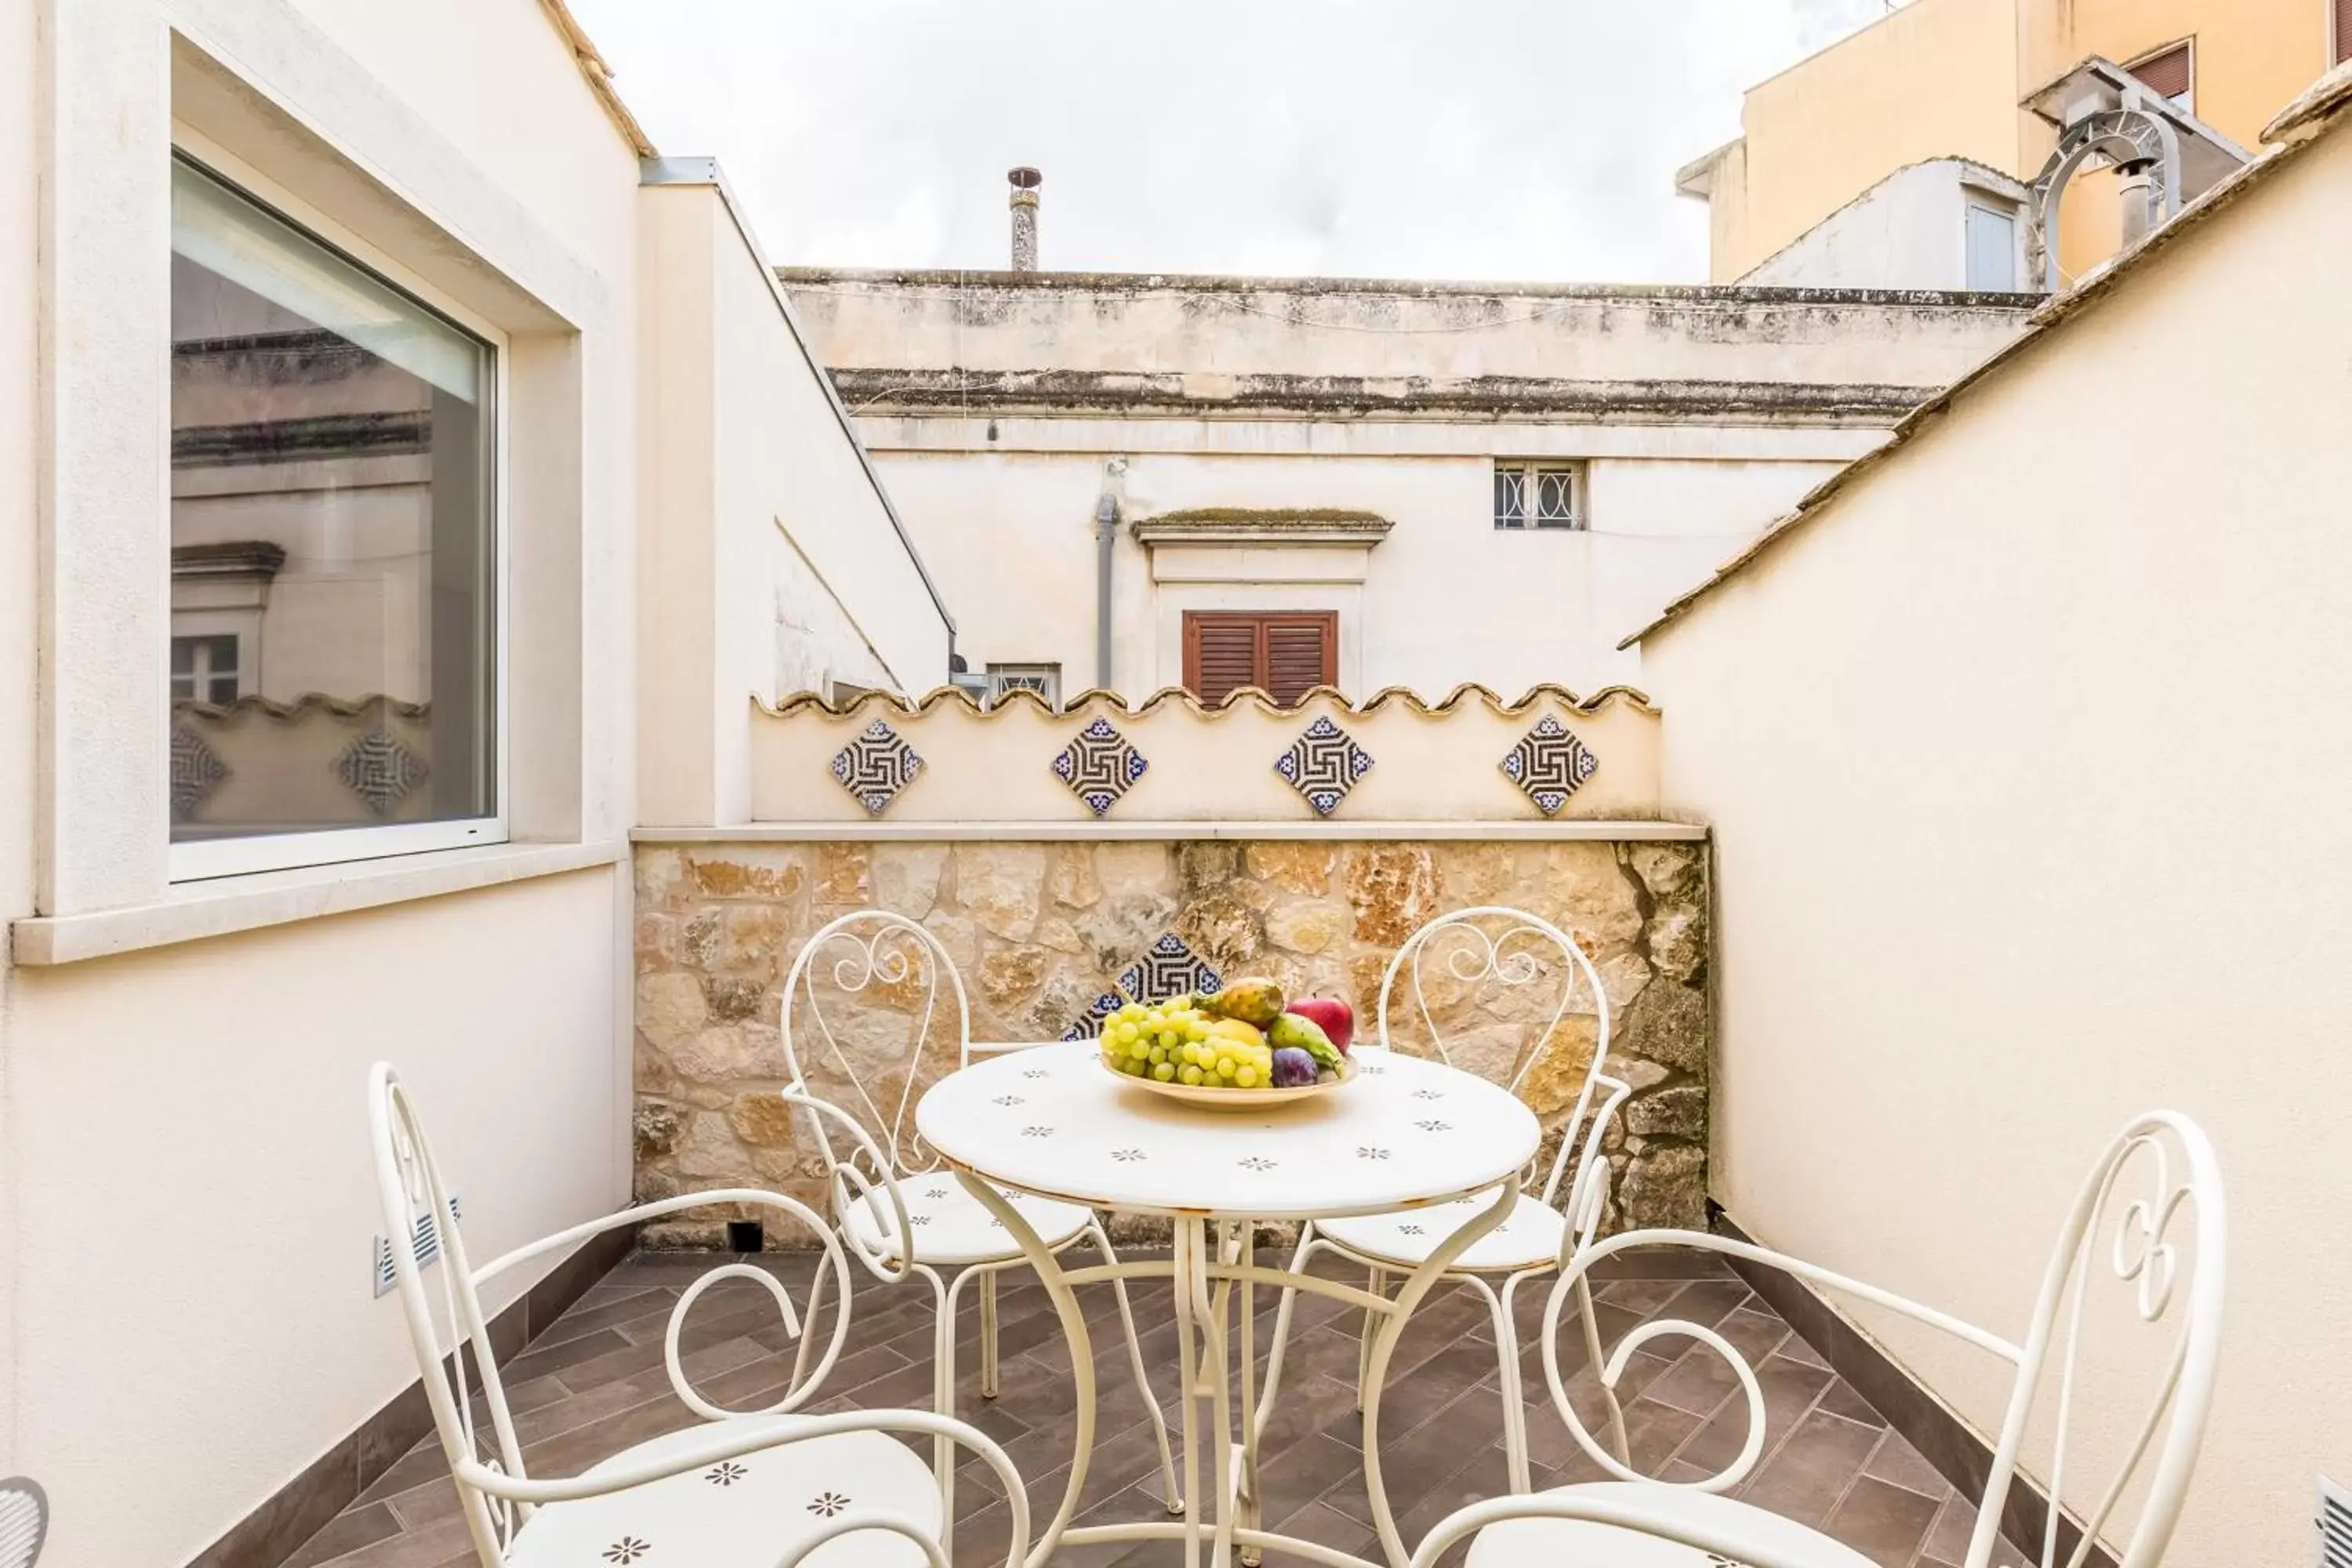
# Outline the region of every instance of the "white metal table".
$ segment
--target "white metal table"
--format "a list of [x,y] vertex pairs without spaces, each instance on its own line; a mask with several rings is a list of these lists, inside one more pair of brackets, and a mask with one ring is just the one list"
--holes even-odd
[[[1196,1109],[1148,1092],[1101,1066],[1094,1041],[1006,1052],[960,1069],[926,1092],[916,1111],[919,1135],[1018,1242],[1053,1300],[1071,1347],[1077,1394],[1077,1445],[1061,1507],[1039,1537],[1029,1563],[1041,1565],[1060,1544],[1182,1538],[1187,1568],[1198,1568],[1205,1534],[1217,1568],[1268,1549],[1345,1566],[1362,1561],[1318,1543],[1265,1531],[1256,1513],[1255,1289],[1306,1289],[1368,1311],[1374,1325],[1365,1369],[1363,1418],[1366,1488],[1382,1548],[1395,1568],[1408,1562],[1381,1479],[1378,1426],[1381,1388],[1393,1348],[1412,1311],[1456,1257],[1508,1216],[1517,1194],[1516,1176],[1538,1150],[1541,1131],[1533,1112],[1503,1089],[1443,1064],[1368,1048],[1357,1052],[1358,1078],[1344,1089],[1290,1105],[1247,1112]],[[1095,1398],[1092,1349],[1072,1286],[1144,1275],[1171,1278],[1179,1332],[1185,1500],[1200,1497],[1200,1401],[1206,1400],[1217,1505],[1213,1524],[1192,1505],[1183,1517],[1071,1529],[1093,1445]],[[1435,1205],[1492,1190],[1493,1197],[1409,1276],[1394,1297],[1256,1263],[1252,1244],[1256,1222],[1321,1219]],[[1108,1209],[1167,1215],[1175,1223],[1171,1258],[1066,1270],[1005,1197],[1005,1188]],[[1238,1357],[1228,1355],[1228,1313],[1236,1289],[1240,1295]],[[1234,1439],[1236,1360],[1241,1443]]]

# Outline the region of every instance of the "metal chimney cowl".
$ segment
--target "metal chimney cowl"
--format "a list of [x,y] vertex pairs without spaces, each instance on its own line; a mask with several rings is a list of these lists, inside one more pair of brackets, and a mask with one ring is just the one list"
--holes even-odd
[[1034,167],[1019,166],[1009,170],[1011,224],[1011,269],[1017,271],[1033,271],[1038,269],[1038,189],[1042,183],[1042,173]]

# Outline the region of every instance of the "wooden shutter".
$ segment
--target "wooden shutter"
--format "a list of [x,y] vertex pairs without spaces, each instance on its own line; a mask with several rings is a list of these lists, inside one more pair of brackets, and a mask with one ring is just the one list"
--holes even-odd
[[1279,702],[1293,703],[1314,686],[1337,684],[1337,612],[1187,612],[1184,616],[1184,680],[1186,687],[1205,702],[1218,703],[1237,689],[1247,685],[1266,690]]
[[2332,58],[2337,64],[2352,58],[2352,0],[2335,0],[2333,9]]
[[1269,616],[1265,624],[1266,650],[1264,685],[1277,701],[1286,704],[1297,702],[1313,686],[1336,684],[1336,613],[1309,616]]

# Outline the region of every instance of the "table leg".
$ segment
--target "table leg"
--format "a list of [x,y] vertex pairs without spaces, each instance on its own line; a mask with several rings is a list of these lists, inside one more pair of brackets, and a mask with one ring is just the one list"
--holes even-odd
[[1196,1256],[1204,1239],[1205,1221],[1180,1217],[1172,1223],[1172,1258],[1171,1290],[1179,1345],[1183,1495],[1190,1505],[1183,1521],[1184,1568],[1200,1568],[1202,1509],[1199,1505],[1199,1442],[1197,1402],[1200,1396],[1200,1358],[1196,1348],[1195,1294],[1199,1266]]
[[[1255,1344],[1255,1225],[1244,1221],[1239,1244],[1238,1261],[1243,1270],[1239,1310],[1240,1354],[1240,1428],[1242,1444],[1238,1526],[1243,1530],[1264,1530],[1261,1505],[1258,1441],[1257,1380]],[[1259,1547],[1244,1546],[1239,1555],[1245,1568],[1259,1568],[1264,1557]]]
[[[1058,1510],[1039,1534],[1026,1561],[1028,1568],[1043,1568],[1051,1559],[1080,1501],[1094,1446],[1097,1408],[1093,1355],[1084,1317],[1056,1255],[1043,1243],[1032,1226],[992,1184],[958,1167],[953,1173],[968,1193],[1004,1226],[1024,1254],[1054,1304],[1071,1352],[1077,1425],[1070,1472]],[[952,1346],[952,1326],[943,1339]]]
[[1495,1200],[1455,1231],[1407,1277],[1372,1335],[1360,1387],[1365,1479],[1376,1531],[1385,1555],[1395,1568],[1406,1568],[1410,1556],[1393,1519],[1381,1474],[1378,1424],[1381,1397],[1390,1360],[1413,1310],[1456,1258],[1508,1216],[1519,1196],[1516,1185],[1507,1183],[1497,1189]]

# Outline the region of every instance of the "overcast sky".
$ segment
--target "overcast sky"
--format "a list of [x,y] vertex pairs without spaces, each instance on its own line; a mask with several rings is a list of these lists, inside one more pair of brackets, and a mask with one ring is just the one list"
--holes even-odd
[[1885,12],[1889,0],[571,0],[575,13],[615,68],[619,89],[665,154],[717,154],[776,261],[824,265],[998,268],[1006,264],[1006,168],[1026,163],[1044,170],[1041,255],[1046,268],[1583,281],[1700,280],[1706,269],[1705,208],[1672,194],[1673,169],[1737,132],[1740,89]]

